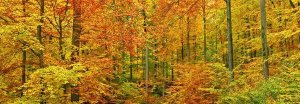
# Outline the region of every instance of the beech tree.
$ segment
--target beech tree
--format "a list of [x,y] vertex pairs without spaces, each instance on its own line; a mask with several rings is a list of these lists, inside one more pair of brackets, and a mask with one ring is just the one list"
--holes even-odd
[[232,40],[233,42],[232,37],[232,29],[231,14],[231,0],[227,0],[226,2],[227,12],[226,11],[227,15],[227,33],[228,37],[227,35],[228,41],[228,60],[230,75],[230,81],[231,83],[234,79],[233,60],[233,45]]
[[265,79],[268,79],[269,77],[269,68],[268,59],[269,53],[268,55],[269,50],[268,52],[267,37],[266,33],[267,31],[267,24],[266,15],[265,4],[265,0],[260,0],[261,17],[261,36],[262,44],[263,50],[262,48],[263,60],[263,71]]

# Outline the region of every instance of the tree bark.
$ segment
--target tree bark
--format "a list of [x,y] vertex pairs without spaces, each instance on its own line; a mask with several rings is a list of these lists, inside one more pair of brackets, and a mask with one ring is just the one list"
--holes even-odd
[[59,25],[58,23],[59,27],[59,50],[60,56],[62,60],[65,60],[65,57],[63,53],[63,45],[62,47],[63,43],[63,39],[62,41],[63,37],[63,30],[62,25],[62,21],[59,17]]
[[234,81],[234,77],[233,64],[233,50],[232,35],[232,28],[231,13],[231,0],[227,0],[226,4],[227,8],[227,26],[228,42],[228,62],[230,74],[230,82],[233,82]]
[[[183,64],[184,62],[184,44],[183,35],[183,31],[182,29],[181,37],[181,58]],[[181,27],[182,25],[182,19],[180,19],[180,27],[183,28]]]
[[[39,0],[38,2],[40,6],[40,12],[39,17],[40,15],[39,23],[40,23],[37,27],[37,38],[39,41],[41,45],[43,45],[42,36],[42,27],[44,15],[44,0]],[[44,68],[44,60],[43,51],[41,50],[39,50],[38,54],[39,62],[39,66],[40,68]],[[40,104],[46,104],[46,99],[44,99],[43,96],[40,102]],[[41,91],[41,96],[45,95],[44,90],[43,88]]]
[[188,15],[187,20],[187,55],[188,61],[187,61],[189,64],[190,60],[190,18]]
[[132,59],[133,57],[130,52],[130,81],[133,81],[133,62]]
[[198,63],[197,62],[197,36],[195,34],[194,39],[194,64]]
[[[39,13],[40,17],[39,21],[40,23],[37,27],[37,38],[39,41],[41,45],[43,45],[42,36],[42,28],[43,20],[44,16],[43,18],[44,14],[44,0],[39,0],[40,10],[40,15]],[[44,59],[43,52],[41,49],[38,53],[39,60],[39,64],[40,68],[43,68],[44,66]]]
[[[22,79],[21,80],[23,86],[26,82],[26,52],[24,49],[22,52]],[[21,95],[22,97],[23,95],[23,90],[22,88]]]
[[267,80],[269,77],[269,71],[268,56],[268,51],[267,38],[266,34],[267,30],[266,15],[265,4],[265,0],[260,0],[261,17],[261,35],[262,45],[263,51],[262,49],[263,61],[263,74],[265,79]]
[[[148,42],[147,25],[147,17],[146,12],[143,8],[142,13],[142,15],[144,20],[143,23],[143,28],[144,26],[143,31],[146,38],[145,54],[145,87],[147,88],[145,88],[147,93],[148,93],[149,75],[149,62],[148,58],[150,57],[148,57],[149,53]],[[142,4],[145,4],[146,1],[144,0],[142,2]]]
[[206,40],[207,42],[206,29],[206,25],[207,27],[206,22],[206,1],[204,0],[203,7],[202,5],[203,19],[203,31],[204,45],[203,43],[204,47],[203,51],[205,52],[203,52],[204,58],[204,62],[208,61],[207,60],[207,47],[206,42],[207,44]]
[[72,56],[72,60],[73,62],[77,62],[79,61],[78,59],[79,55],[80,41],[79,41],[82,30],[81,21],[81,7],[80,2],[81,4],[81,0],[77,0],[73,1],[73,8],[74,12],[73,17],[73,28],[72,41],[72,45],[76,46],[76,49],[73,51]]
[[[26,57],[26,52],[24,49],[22,52],[22,69],[21,82],[23,86],[26,82],[26,61],[27,55]],[[26,8],[25,8],[27,0],[22,0],[23,9],[24,17],[25,19],[26,15]],[[21,91],[21,96],[23,96],[23,88]],[[24,18],[24,24],[26,22]]]
[[[81,21],[81,0],[74,0],[73,3],[73,12],[74,10],[73,19],[73,27],[72,42],[72,46],[73,44],[76,48],[72,53],[71,57],[71,61],[74,63],[79,62],[79,55],[80,41],[79,41],[82,30]],[[80,98],[79,93],[78,86],[74,86],[73,88],[72,86],[71,93],[71,101],[74,102],[78,102]]]

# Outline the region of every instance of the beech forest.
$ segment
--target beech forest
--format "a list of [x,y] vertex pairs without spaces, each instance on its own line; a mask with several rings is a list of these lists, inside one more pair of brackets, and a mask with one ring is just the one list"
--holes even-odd
[[300,104],[300,0],[0,0],[0,104]]

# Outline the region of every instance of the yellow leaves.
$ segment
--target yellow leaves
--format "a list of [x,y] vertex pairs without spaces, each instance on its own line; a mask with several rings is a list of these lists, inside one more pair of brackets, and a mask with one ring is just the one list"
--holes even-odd
[[[63,96],[63,90],[62,86],[68,84],[77,84],[78,80],[78,76],[71,70],[67,70],[63,68],[54,66],[50,66],[50,67],[39,69],[32,74],[31,73],[30,80],[23,86],[26,90],[25,91],[25,95],[28,96],[35,98],[39,98],[41,93],[44,92],[45,94],[44,96],[49,99],[59,98]],[[54,100],[57,101],[59,101],[59,99]]]

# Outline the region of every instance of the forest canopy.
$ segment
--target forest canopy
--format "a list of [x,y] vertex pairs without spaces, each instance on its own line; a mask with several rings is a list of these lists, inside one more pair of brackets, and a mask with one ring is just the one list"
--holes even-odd
[[249,104],[300,103],[300,0],[0,0],[0,104],[67,104],[71,103],[88,104],[164,104],[209,104],[213,103],[228,104]]

